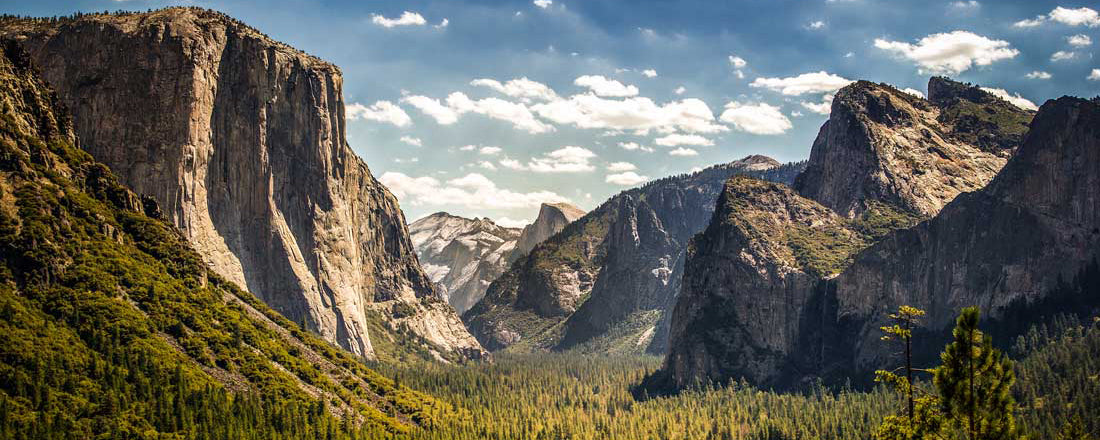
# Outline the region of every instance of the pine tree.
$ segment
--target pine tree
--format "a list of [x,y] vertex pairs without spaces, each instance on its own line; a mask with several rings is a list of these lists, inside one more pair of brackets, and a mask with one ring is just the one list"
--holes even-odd
[[925,315],[925,311],[906,305],[901,305],[896,313],[889,315],[895,323],[890,326],[880,327],[885,334],[881,339],[885,341],[896,340],[900,341],[903,347],[903,354],[905,361],[904,369],[906,374],[904,379],[891,372],[881,370],[876,372],[876,380],[894,384],[903,390],[906,396],[907,404],[907,414],[910,419],[914,418],[915,407],[914,398],[913,377],[914,369],[912,365],[912,341],[913,329],[919,325],[920,317]]
[[998,350],[993,348],[991,337],[978,330],[979,312],[977,306],[963,309],[956,322],[952,340],[941,355],[942,365],[935,370],[934,383],[940,395],[941,410],[956,431],[962,431],[966,440],[995,440],[1016,438],[1016,428],[1013,414],[1015,402],[1011,394],[1011,388],[1015,380],[1011,361]]

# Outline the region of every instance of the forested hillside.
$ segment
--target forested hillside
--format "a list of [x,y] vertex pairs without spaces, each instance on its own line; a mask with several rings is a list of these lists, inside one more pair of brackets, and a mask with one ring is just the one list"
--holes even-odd
[[159,218],[158,205],[123,188],[109,170],[75,146],[71,122],[55,96],[35,74],[25,54],[14,44],[5,42],[0,61],[0,284],[0,438],[211,438],[375,438],[406,433],[414,426],[431,424],[446,413],[448,405],[398,386],[363,366],[356,358],[305,332],[249,294],[211,272],[175,228]]

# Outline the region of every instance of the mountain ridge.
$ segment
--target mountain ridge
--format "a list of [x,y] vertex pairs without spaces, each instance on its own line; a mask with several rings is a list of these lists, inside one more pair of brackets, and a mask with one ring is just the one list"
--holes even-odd
[[[974,293],[1001,284],[987,284],[999,279],[1010,285],[1028,285],[1032,271],[1001,264],[1024,253],[1039,255],[1065,248],[1050,232],[1016,208],[998,208],[989,196],[1018,174],[1047,173],[1050,164],[1032,159],[1057,130],[1043,130],[1067,102],[1050,101],[1040,110],[1022,144],[1011,145],[1017,131],[984,130],[985,134],[1003,133],[1003,138],[985,138],[986,147],[965,143],[954,137],[955,119],[939,129],[947,138],[934,135],[919,142],[877,142],[873,139],[916,139],[904,135],[912,126],[942,123],[921,108],[922,100],[906,97],[900,105],[891,89],[874,90],[872,83],[855,83],[849,91],[867,90],[868,95],[855,103],[882,103],[861,107],[879,115],[852,115],[843,100],[833,103],[842,107],[822,128],[823,137],[836,122],[869,121],[859,136],[848,138],[835,136],[815,141],[810,165],[794,186],[802,197],[837,207],[849,229],[865,237],[861,242],[824,236],[806,242],[805,255],[843,256],[827,265],[830,269],[802,283],[782,257],[747,258],[759,249],[778,244],[776,238],[798,232],[796,227],[779,227],[776,233],[759,235],[747,241],[722,238],[736,236],[739,223],[755,224],[773,214],[742,214],[737,222],[711,223],[716,230],[700,237],[684,278],[685,290],[673,316],[673,348],[661,373],[653,376],[649,383],[658,387],[682,388],[698,381],[722,381],[745,377],[762,386],[798,387],[819,378],[838,382],[880,367],[887,356],[879,338],[879,327],[887,324],[885,314],[903,303],[930,311],[925,323],[933,334],[952,323],[958,308],[971,303],[959,298],[986,298],[976,302],[993,317],[1018,296],[1008,295],[990,303],[991,295]],[[937,148],[946,145],[966,154],[946,155],[964,161],[975,157],[994,165],[999,156],[989,150],[992,145],[1010,157],[996,174],[970,174],[968,178],[988,178],[988,183],[960,181],[951,177],[926,180],[902,180],[911,186],[899,185],[841,187],[839,191],[826,192],[811,185],[830,180],[822,177],[822,150],[903,147],[924,155],[926,142]],[[1053,193],[1072,193],[1066,179],[1082,173],[1063,166],[1064,178],[1030,178],[1046,197],[1026,196],[1030,203],[1057,199]],[[1031,115],[983,92],[967,104],[995,106],[987,115],[1005,111],[1021,117]],[[877,178],[872,170],[898,166],[889,159],[910,153],[903,151],[877,156],[877,162],[850,174]],[[1093,173],[1079,186],[1078,203],[1091,204],[1098,185]],[[798,283],[773,307],[755,308],[770,291]],[[936,159],[913,161],[925,175],[952,168]],[[750,317],[746,324],[735,317],[712,317],[716,310],[734,311]],[[767,322],[784,322],[787,328],[770,332],[762,331]],[[738,193],[727,191],[720,204],[737,203]],[[1078,253],[1059,258],[1084,264],[1089,259]],[[1094,153],[1065,154],[1088,164]],[[949,106],[959,106],[958,98],[934,94]],[[956,83],[955,93],[978,90],[973,86]],[[932,78],[930,88],[942,87],[949,79]],[[1063,120],[1076,121],[1073,111],[1062,110]],[[1087,143],[1079,128],[1065,128]],[[972,192],[957,190],[979,184],[982,188]],[[755,274],[780,273],[774,280]],[[1027,298],[1033,299],[1044,294],[1034,290]],[[891,126],[904,131],[893,137]],[[789,242],[796,254],[800,243]],[[1089,107],[1082,101],[1075,101],[1077,107]],[[1083,212],[1092,208],[1073,205]]]
[[512,351],[569,350],[624,353],[663,352],[667,327],[667,311],[678,290],[683,248],[688,238],[704,226],[724,178],[737,173],[751,173],[789,181],[800,168],[799,164],[780,165],[772,159],[761,156],[751,156],[742,160],[714,166],[698,172],[659,179],[619,193],[535,248],[490,285],[485,297],[462,317],[476,337],[490,350],[500,350],[519,344]]

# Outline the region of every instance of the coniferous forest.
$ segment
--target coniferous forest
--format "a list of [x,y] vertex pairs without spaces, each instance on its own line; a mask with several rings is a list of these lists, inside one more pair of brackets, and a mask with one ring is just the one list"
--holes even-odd
[[[613,126],[641,118],[620,106],[642,102],[666,118],[699,118],[701,99],[655,104],[630,85],[585,75],[568,84],[591,89],[569,97],[531,79],[472,81],[510,98],[471,99],[457,91],[442,101],[400,89],[400,99],[345,107],[340,68],[283,44],[221,12],[183,6],[143,12],[83,13],[51,18],[0,15],[0,440],[51,439],[796,440],[1100,440],[1100,237],[1100,146],[1100,100],[1065,97],[1037,106],[1019,95],[934,76],[927,93],[817,72],[796,78],[760,78],[748,87],[792,97],[821,92],[822,104],[790,101],[795,109],[730,102],[720,116],[648,126]],[[474,114],[509,121],[534,134],[552,133],[567,123],[605,130],[603,137],[660,135],[668,157],[693,157],[719,133],[784,134],[803,110],[827,117],[808,159],[783,163],[761,155],[650,180],[633,162],[598,162],[594,152],[572,145],[523,162],[505,155],[502,147],[470,144],[448,150],[476,155],[478,171],[519,170],[532,176],[602,169],[605,183],[629,187],[586,213],[546,191],[526,195],[499,189],[482,174],[455,179],[374,177],[349,145],[345,121],[388,121],[403,131],[414,123],[397,104],[429,109],[444,127]],[[430,239],[412,236],[398,201],[460,198],[553,199],[532,223],[506,231],[488,219],[439,215],[475,229],[457,232],[442,225]],[[438,275],[454,270],[480,284],[482,299],[464,315],[457,314]],[[1061,8],[1011,26],[1025,30],[1051,24],[1100,27],[1096,10]],[[447,33],[449,18],[432,23],[406,10],[398,19],[373,14],[367,21],[383,30],[410,25]],[[493,251],[513,249],[525,237],[534,243],[527,255],[475,254],[480,240],[494,242]],[[537,0],[526,13],[506,11],[512,21],[575,7]],[[155,180],[175,172],[186,177],[158,181],[150,195],[136,192],[133,175]],[[455,264],[422,264],[413,248],[422,245]],[[489,258],[505,273],[491,282],[473,276]],[[623,142],[613,147],[636,155],[656,153],[649,145]],[[742,81],[749,62],[730,54],[723,59]],[[617,109],[603,119],[579,121],[613,99]],[[655,69],[614,68],[611,72],[660,78]],[[1082,53],[1093,43],[1082,33],[1065,40]],[[761,119],[778,115],[787,124],[761,129]],[[113,150],[88,139],[133,142]],[[145,104],[178,110],[148,117]],[[649,42],[660,41],[658,32],[633,26]],[[580,102],[584,110],[563,117],[562,108]],[[947,7],[977,9],[979,2],[954,2]],[[819,20],[799,29],[819,31],[829,25]],[[420,149],[421,138],[400,141]]]

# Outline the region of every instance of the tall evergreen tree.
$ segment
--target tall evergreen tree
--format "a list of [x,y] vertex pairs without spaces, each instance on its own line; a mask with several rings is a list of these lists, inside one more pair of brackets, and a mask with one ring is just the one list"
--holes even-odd
[[921,317],[925,315],[924,311],[908,305],[901,305],[896,313],[889,315],[894,322],[894,325],[881,327],[885,334],[881,339],[885,341],[898,340],[902,346],[905,365],[899,369],[903,368],[906,376],[902,378],[892,371],[876,371],[876,380],[893,384],[902,389],[906,397],[907,405],[907,415],[910,419],[914,418],[915,412],[913,376],[914,370],[912,363],[912,343],[913,329],[919,325]]
[[976,306],[963,309],[956,322],[952,340],[941,355],[942,365],[935,370],[934,383],[940,395],[941,410],[955,431],[961,431],[967,440],[998,440],[1017,438],[1013,412],[1016,404],[1010,392],[1015,379],[1011,361],[998,350],[993,348],[991,338],[978,329],[979,311]]

